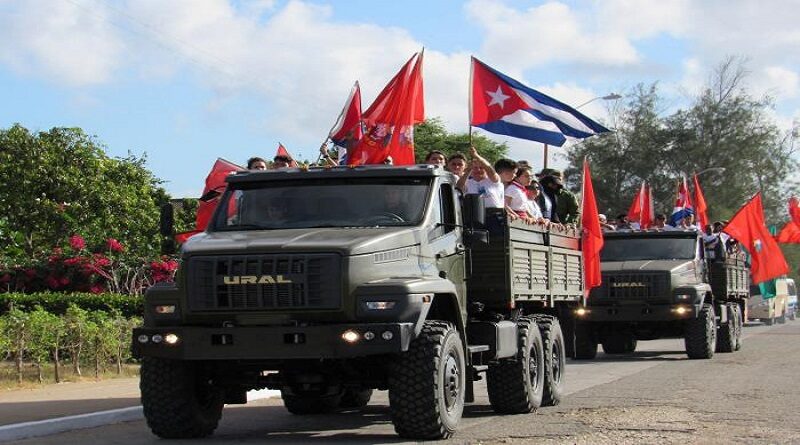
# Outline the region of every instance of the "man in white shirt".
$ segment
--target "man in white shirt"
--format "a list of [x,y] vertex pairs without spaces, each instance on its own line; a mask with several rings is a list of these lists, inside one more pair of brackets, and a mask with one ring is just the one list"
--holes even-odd
[[472,166],[468,175],[463,175],[459,180],[457,186],[460,190],[466,194],[477,194],[483,197],[486,208],[505,208],[504,191],[504,186],[500,177],[489,162],[478,154],[476,149],[472,146],[471,150],[472,162]]

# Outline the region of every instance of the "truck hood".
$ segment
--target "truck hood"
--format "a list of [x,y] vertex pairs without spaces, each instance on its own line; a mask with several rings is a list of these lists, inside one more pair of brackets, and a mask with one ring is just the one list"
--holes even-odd
[[401,248],[418,244],[418,229],[413,227],[381,228],[319,228],[268,230],[202,233],[191,237],[182,247],[182,252],[189,255],[204,254],[223,254],[274,251],[329,252],[338,252],[344,255],[358,255]]
[[639,271],[680,273],[685,271],[690,268],[693,262],[690,260],[638,260],[634,261],[601,262],[601,272],[621,272],[625,271],[634,272]]

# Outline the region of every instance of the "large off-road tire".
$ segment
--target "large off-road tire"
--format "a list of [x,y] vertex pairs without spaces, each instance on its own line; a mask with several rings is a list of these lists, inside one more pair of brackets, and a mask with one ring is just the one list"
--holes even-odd
[[785,324],[787,320],[787,316],[785,311],[781,316],[776,318],[777,323],[780,324]]
[[392,365],[389,377],[389,397],[391,417],[396,431],[400,436],[413,439],[441,439],[450,437],[455,431],[463,413],[466,379],[465,357],[464,346],[455,327],[450,322],[436,321],[426,321],[419,335],[411,343],[407,352],[402,353]]
[[716,344],[716,324],[714,308],[711,304],[704,304],[697,317],[686,321],[685,330],[685,346],[688,357],[692,359],[708,359],[713,357]]
[[521,317],[517,324],[519,349],[515,357],[500,360],[495,364],[490,364],[487,374],[487,389],[490,403],[495,412],[505,414],[517,414],[534,412],[541,405],[543,396],[545,371],[544,356],[544,349],[541,334],[536,321],[530,317]]
[[297,415],[322,414],[329,413],[336,411],[340,404],[342,397],[341,395],[329,395],[325,396],[313,395],[298,395],[288,393],[282,390],[282,398],[285,408],[291,413]]
[[584,360],[592,359],[596,358],[598,346],[598,343],[593,331],[589,325],[585,323],[577,323],[575,330],[575,353],[574,358]]
[[736,335],[737,323],[734,310],[731,304],[725,304],[724,309],[727,313],[728,320],[725,324],[720,324],[717,334],[715,352],[724,353],[729,353],[734,351],[736,346]]
[[544,363],[545,375],[543,396],[541,406],[555,406],[559,404],[564,390],[564,374],[566,367],[566,359],[563,333],[559,321],[555,317],[541,315],[535,317],[542,337],[544,353]]
[[743,324],[744,318],[740,304],[734,304],[733,308],[736,319],[736,324],[735,343],[734,350],[737,351],[741,349],[742,345]]
[[765,326],[771,326],[775,324],[775,318],[773,317],[769,317],[771,318],[766,318],[761,320]]
[[638,342],[631,334],[621,333],[615,332],[605,338],[602,343],[603,351],[607,354],[629,354],[635,352]]
[[218,424],[224,404],[224,389],[215,386],[208,375],[204,373],[202,363],[197,362],[173,360],[153,357],[144,357],[140,368],[140,389],[144,415],[153,433],[164,439],[199,438],[212,434]]
[[372,389],[345,388],[342,395],[339,405],[340,408],[349,409],[361,409],[368,405],[369,402],[373,393]]

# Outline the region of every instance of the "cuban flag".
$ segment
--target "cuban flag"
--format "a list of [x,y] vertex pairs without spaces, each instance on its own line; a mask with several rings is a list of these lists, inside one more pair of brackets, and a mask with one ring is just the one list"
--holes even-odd
[[473,57],[471,69],[470,124],[491,132],[562,147],[568,137],[583,139],[609,130],[571,107],[559,101],[529,87],[495,70]]
[[684,176],[681,181],[679,181],[676,201],[670,219],[669,224],[676,227],[680,225],[681,220],[687,216],[694,214],[694,210],[692,205],[686,178]]

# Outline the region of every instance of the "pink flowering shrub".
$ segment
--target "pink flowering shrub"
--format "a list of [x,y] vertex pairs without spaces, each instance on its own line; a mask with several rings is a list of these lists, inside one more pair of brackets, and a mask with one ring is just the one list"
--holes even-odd
[[118,240],[110,238],[99,248],[92,252],[87,249],[86,240],[77,234],[68,238],[68,247],[55,247],[47,258],[34,260],[24,265],[0,266],[0,292],[31,292],[48,291],[101,293],[108,292],[139,295],[153,283],[173,281],[179,263],[172,258],[164,256],[154,260],[124,257],[125,247]]

